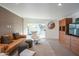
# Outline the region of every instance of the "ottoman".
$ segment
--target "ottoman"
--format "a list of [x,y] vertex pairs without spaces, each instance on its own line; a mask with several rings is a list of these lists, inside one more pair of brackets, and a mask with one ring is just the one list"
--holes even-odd
[[31,40],[27,40],[24,42],[28,43],[30,49],[33,45],[33,41]]

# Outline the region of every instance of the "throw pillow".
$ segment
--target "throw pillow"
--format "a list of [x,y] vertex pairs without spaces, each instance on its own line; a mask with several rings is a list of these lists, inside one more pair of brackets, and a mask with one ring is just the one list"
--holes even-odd
[[19,33],[13,33],[14,40],[15,39],[16,39],[20,38]]
[[12,42],[12,41],[8,35],[3,35],[1,38],[1,43],[6,44],[8,44]]
[[1,35],[0,37],[0,44],[1,42]]

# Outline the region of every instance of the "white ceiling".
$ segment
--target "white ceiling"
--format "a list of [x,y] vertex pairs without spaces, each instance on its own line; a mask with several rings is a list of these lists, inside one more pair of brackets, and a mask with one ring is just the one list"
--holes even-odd
[[5,8],[6,8],[16,14],[24,18],[28,18],[39,19],[53,19],[51,20],[55,19],[66,16],[67,15],[71,14],[78,11],[79,9],[79,4],[77,3],[63,3],[61,7],[58,6],[57,3],[6,3],[2,4],[2,2],[0,5],[4,7]]

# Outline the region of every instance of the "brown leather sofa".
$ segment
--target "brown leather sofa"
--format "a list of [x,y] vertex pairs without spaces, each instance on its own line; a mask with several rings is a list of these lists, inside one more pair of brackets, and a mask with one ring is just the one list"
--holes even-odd
[[1,39],[2,39],[0,36],[0,48],[1,52],[8,54],[9,54],[17,48],[20,44],[21,43],[25,41],[26,40],[26,36],[24,35],[20,35],[15,38],[14,37],[12,33],[8,33],[4,35],[8,35],[12,42],[8,44],[5,44],[1,43]]

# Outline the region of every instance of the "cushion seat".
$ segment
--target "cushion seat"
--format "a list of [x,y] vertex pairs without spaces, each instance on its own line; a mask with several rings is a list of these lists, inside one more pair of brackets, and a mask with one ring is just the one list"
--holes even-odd
[[26,40],[25,42],[29,44],[29,47],[30,49],[33,45],[33,41],[31,40]]

